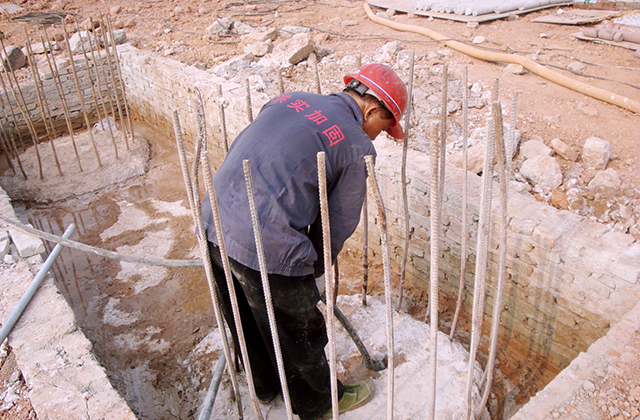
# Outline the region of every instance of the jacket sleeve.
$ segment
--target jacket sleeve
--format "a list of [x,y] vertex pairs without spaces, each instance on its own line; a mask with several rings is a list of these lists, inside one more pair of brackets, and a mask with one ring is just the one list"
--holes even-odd
[[[345,242],[354,232],[359,222],[366,189],[366,166],[363,159],[347,166],[337,175],[328,189],[329,220],[330,219],[332,265],[334,263]],[[316,276],[324,273],[324,266],[321,219],[320,214],[310,228],[309,236],[319,257],[314,265],[314,272]]]

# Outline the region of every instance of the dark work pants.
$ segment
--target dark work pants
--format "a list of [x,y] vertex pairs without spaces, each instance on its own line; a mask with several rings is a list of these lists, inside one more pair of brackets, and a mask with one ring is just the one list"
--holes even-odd
[[[316,305],[319,300],[319,295],[313,275],[294,277],[269,274],[269,282],[286,377],[293,410],[303,420],[316,419],[331,408],[330,370],[323,349],[328,342],[324,317]],[[259,399],[267,400],[281,392],[279,378],[260,273],[233,260],[229,259],[256,392]],[[215,244],[209,242],[214,277],[219,290],[225,318],[230,327],[238,349],[237,334],[219,249]],[[343,385],[339,382],[339,396],[343,391]]]

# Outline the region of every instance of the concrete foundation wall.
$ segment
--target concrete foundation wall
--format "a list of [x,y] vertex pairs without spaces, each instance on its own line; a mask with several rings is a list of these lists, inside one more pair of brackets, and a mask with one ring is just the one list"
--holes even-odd
[[[110,100],[117,114],[117,104],[114,92],[118,93],[120,101],[122,97],[121,89],[113,87],[112,76],[106,56],[102,54],[98,60],[102,59],[102,66],[98,63],[97,69],[100,76],[99,89],[93,61],[89,62],[89,71],[82,55],[74,56],[74,63],[83,100],[85,110],[91,123],[96,122],[99,114],[103,119],[105,115],[100,98],[101,94],[106,102],[107,113],[112,114]],[[20,89],[22,96],[16,92],[18,102],[12,92],[7,73],[2,75],[7,90],[8,98],[4,91],[0,92],[0,121],[3,130],[7,130],[15,136],[17,129],[23,138],[30,139],[31,135],[22,111],[27,110],[39,137],[46,136],[47,131],[44,125],[37,91],[34,84],[21,84]],[[61,90],[68,108],[73,129],[78,129],[86,125],[74,78],[71,61],[58,59],[57,67],[62,86]],[[50,114],[56,131],[66,133],[68,131],[63,104],[56,88],[55,81],[46,63],[38,68],[41,75],[42,85],[45,95],[40,94],[42,102]],[[99,110],[97,114],[94,98],[94,91],[98,101]],[[24,108],[22,97],[27,104]],[[112,94],[109,98],[109,87]],[[106,72],[106,82],[103,70]],[[31,71],[28,76],[31,80]],[[94,86],[92,91],[92,82]]]
[[[529,356],[544,358],[551,368],[561,369],[603,334],[640,300],[640,245],[630,236],[566,211],[559,211],[511,188],[508,199],[507,282],[503,298],[501,346],[527,346]],[[172,60],[152,56],[129,46],[119,47],[127,93],[132,114],[163,131],[173,133],[172,112],[178,110],[187,147],[191,149],[196,130],[194,101],[198,91],[203,98],[212,164],[217,167],[223,159],[224,149],[219,127],[218,84],[222,85],[228,106],[226,115],[230,142],[246,124],[244,88],[208,73]],[[409,203],[412,232],[406,284],[416,292],[428,290],[430,241],[429,178],[429,156],[410,150],[408,155]],[[442,216],[443,228],[440,267],[440,288],[443,293],[456,294],[459,286],[463,171],[449,165],[447,172]],[[394,279],[398,277],[404,239],[404,224],[400,183],[401,146],[382,138],[376,139],[378,177],[387,212]],[[477,223],[479,216],[481,179],[470,172],[468,181],[470,230],[466,279],[469,291],[473,286]],[[490,270],[488,278],[488,304],[485,308],[486,321],[491,316],[498,255],[495,231],[490,249]],[[361,228],[345,245],[345,252],[358,253],[361,248]],[[370,248],[375,257],[381,252],[376,228],[371,225]],[[266,95],[252,92],[254,116],[267,99]],[[498,184],[494,188],[494,227],[499,214]],[[377,220],[375,205],[369,203],[370,220],[374,225]],[[467,295],[467,311],[472,301]]]

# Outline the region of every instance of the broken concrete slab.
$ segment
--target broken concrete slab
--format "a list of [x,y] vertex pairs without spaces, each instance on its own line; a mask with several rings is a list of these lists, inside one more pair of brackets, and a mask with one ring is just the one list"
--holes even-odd
[[262,32],[255,32],[240,36],[240,40],[243,45],[250,45],[255,43],[260,42],[274,41],[278,35],[278,31],[274,28],[271,28],[267,30]]
[[25,66],[27,62],[26,56],[21,49],[15,46],[11,46],[7,48],[6,55],[2,54],[2,67],[4,71],[13,70],[19,69]]
[[612,168],[608,168],[604,170],[597,171],[593,179],[589,182],[588,186],[592,188],[596,188],[597,187],[615,190],[619,189],[621,185],[620,175]]
[[45,252],[44,244],[39,238],[15,228],[10,227],[8,230],[11,241],[16,248],[20,257],[25,258]]
[[530,140],[523,143],[520,147],[520,154],[527,159],[531,159],[536,158],[540,156],[552,156],[553,153],[552,149],[545,145],[542,141],[536,140]]
[[562,184],[562,173],[560,167],[555,158],[548,156],[540,155],[531,159],[527,159],[522,165],[520,169],[521,175],[525,177],[534,187],[539,186],[554,190]]
[[239,71],[248,68],[254,58],[253,54],[251,52],[247,52],[239,56],[233,58],[216,66],[211,71],[216,75],[227,78],[230,76],[229,73]]
[[91,33],[87,31],[77,31],[69,40],[70,49],[75,53],[81,53],[84,51],[88,51],[92,48],[97,50],[99,47],[99,42],[95,36]]
[[551,140],[550,144],[553,150],[559,155],[565,159],[575,162],[578,159],[579,155],[573,148],[562,141],[558,137]]
[[582,156],[582,160],[585,166],[596,169],[604,170],[611,158],[611,151],[609,142],[596,137],[591,137],[587,139],[583,148]]

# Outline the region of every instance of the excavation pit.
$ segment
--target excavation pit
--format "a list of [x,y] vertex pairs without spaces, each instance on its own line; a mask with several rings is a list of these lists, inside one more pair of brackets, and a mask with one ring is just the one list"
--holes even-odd
[[[492,413],[501,413],[507,400],[512,410],[533,395],[638,302],[637,269],[632,260],[636,250],[633,239],[574,215],[548,207],[523,193],[510,194],[509,282],[506,290],[498,356],[506,390]],[[83,256],[64,259],[70,265],[58,268],[61,274],[58,284],[72,306],[85,334],[95,343],[102,340],[107,348],[95,345],[93,349],[119,392],[132,407],[154,407],[158,412],[139,411],[140,418],[165,413],[181,418],[194,416],[216,357],[215,353],[202,360],[201,373],[189,375],[189,367],[163,354],[170,348],[193,348],[209,334],[201,326],[214,325],[205,285],[198,269],[143,269]],[[84,208],[62,208],[44,215],[37,208],[17,207],[23,218],[28,214],[33,225],[59,234],[69,222],[77,223],[85,240],[128,251],[131,243],[138,243],[146,253],[161,254],[168,258],[198,258],[172,140],[148,134],[153,156],[158,158],[144,180],[137,179],[124,190],[102,192],[95,202],[83,196],[72,205],[92,203]],[[209,132],[216,132],[217,109],[210,75],[129,48],[122,48],[123,70],[135,117],[170,132],[171,111],[177,108],[182,116],[187,139],[195,134],[192,101],[197,89],[209,105]],[[419,320],[424,316],[428,274],[428,157],[419,151],[410,151],[410,195],[415,227],[407,280],[409,292],[407,307]],[[446,178],[444,252],[441,279],[443,316],[441,330],[448,334],[447,325],[459,278],[459,215],[461,210],[460,171],[453,167]],[[387,139],[377,139],[378,166],[386,205],[398,227],[391,228],[394,272],[400,260],[402,239],[397,170],[401,147]],[[361,234],[359,230],[345,248],[343,269],[357,277]],[[242,110],[242,101],[236,100],[243,87],[220,79],[230,109]],[[470,215],[478,215],[479,179],[471,179]],[[120,273],[128,271],[139,279],[127,289],[116,287]],[[147,310],[154,305],[165,318],[182,319],[183,323],[155,325],[157,316]],[[142,346],[161,356],[147,365],[136,356]],[[215,166],[225,150],[217,137],[210,146]],[[155,287],[161,292],[153,298],[136,300],[136,294]],[[144,231],[130,229],[129,221],[147,217]],[[190,386],[173,386],[187,377],[203,380]],[[231,132],[235,132],[247,122],[240,118],[230,122]],[[180,279],[172,287],[157,279],[168,277]],[[137,333],[125,333],[133,323],[143,326]],[[113,340],[108,330],[123,332],[121,339]],[[83,318],[81,314],[97,308],[96,316]],[[371,245],[374,259],[380,255],[379,245]],[[117,352],[128,345],[134,351],[127,355]],[[357,280],[345,289],[357,294]],[[464,327],[457,339],[468,343]],[[98,277],[107,281],[92,284],[86,280]],[[86,299],[85,288],[92,292],[96,299]],[[473,274],[468,272],[467,283],[472,286]],[[159,188],[160,174],[168,176]],[[72,280],[66,273],[81,273]],[[154,389],[141,387],[144,383],[153,384]],[[176,315],[166,311],[175,307]],[[475,260],[471,252],[469,266]],[[103,274],[95,275],[98,266]],[[372,221],[376,213],[370,208]],[[259,109],[259,98],[253,105]]]

